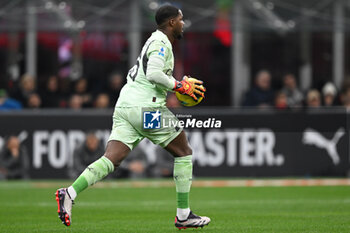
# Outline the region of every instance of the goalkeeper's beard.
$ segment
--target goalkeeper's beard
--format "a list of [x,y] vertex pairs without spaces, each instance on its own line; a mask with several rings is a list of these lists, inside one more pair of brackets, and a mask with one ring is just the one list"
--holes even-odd
[[182,32],[178,34],[177,34],[175,38],[178,40],[181,40],[184,36]]

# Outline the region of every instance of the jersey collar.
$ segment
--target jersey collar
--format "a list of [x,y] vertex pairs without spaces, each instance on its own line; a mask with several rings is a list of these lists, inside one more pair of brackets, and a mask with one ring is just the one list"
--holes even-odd
[[162,40],[164,40],[164,41],[168,46],[172,48],[172,45],[168,38],[166,34],[165,34],[161,31],[157,29],[155,32],[156,33],[160,36],[161,36]]

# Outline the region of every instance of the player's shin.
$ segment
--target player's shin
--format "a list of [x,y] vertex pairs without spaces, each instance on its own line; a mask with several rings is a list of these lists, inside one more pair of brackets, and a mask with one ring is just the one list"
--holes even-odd
[[68,192],[72,199],[74,200],[77,194],[78,194],[87,188],[87,187],[92,185],[101,180],[105,177],[110,173],[114,171],[114,166],[112,162],[107,158],[103,155],[102,157],[91,164],[86,168],[83,172],[68,189]]
[[174,180],[176,185],[177,199],[177,216],[179,220],[183,220],[187,218],[190,212],[189,203],[189,194],[192,181],[192,155],[187,155],[189,156],[180,157],[176,157],[174,163]]

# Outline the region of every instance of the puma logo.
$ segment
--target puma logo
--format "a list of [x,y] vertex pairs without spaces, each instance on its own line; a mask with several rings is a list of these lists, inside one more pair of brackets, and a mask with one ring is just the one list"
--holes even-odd
[[337,144],[341,137],[345,134],[345,130],[343,128],[339,128],[333,137],[334,138],[330,140],[326,138],[321,134],[313,129],[309,128],[308,128],[304,131],[303,135],[303,139],[302,140],[304,144],[313,145],[321,149],[325,149],[335,165],[339,164],[340,160],[336,147]]

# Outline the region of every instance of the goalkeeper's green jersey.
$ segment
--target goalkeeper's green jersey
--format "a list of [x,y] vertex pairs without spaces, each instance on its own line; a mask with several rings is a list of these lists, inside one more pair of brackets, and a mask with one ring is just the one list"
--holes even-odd
[[158,56],[158,60],[162,61],[160,67],[159,67],[166,76],[161,73],[162,78],[169,79],[168,81],[174,78],[172,76],[174,65],[174,58],[172,50],[172,45],[167,36],[161,31],[158,30],[154,32],[144,45],[135,65],[130,69],[127,78],[127,82],[122,89],[118,100],[115,107],[129,107],[138,106],[153,107],[164,106],[166,103],[166,97],[167,93],[171,88],[161,85],[152,82],[146,77],[148,62],[151,56]]

